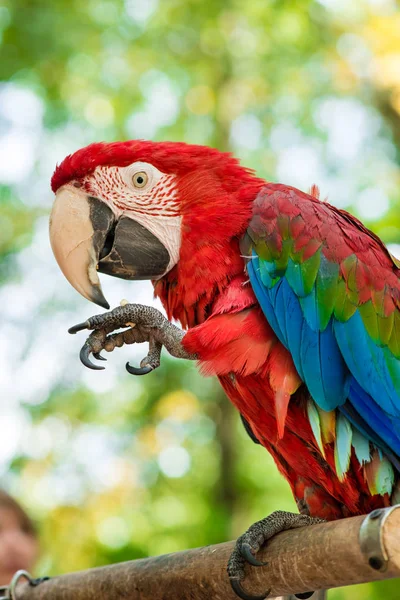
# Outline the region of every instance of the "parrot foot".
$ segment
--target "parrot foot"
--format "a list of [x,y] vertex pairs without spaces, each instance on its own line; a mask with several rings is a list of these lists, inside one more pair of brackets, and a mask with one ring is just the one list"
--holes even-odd
[[[114,309],[109,312],[94,316],[85,321],[70,328],[69,333],[74,334],[85,329],[93,331],[87,339],[80,352],[80,360],[86,367],[97,370],[104,370],[103,366],[94,364],[90,359],[91,353],[97,360],[107,360],[99,354],[103,349],[110,353],[116,347],[120,347],[126,344],[149,342],[149,352],[140,364],[140,368],[134,367],[127,363],[126,368],[129,373],[136,375],[143,375],[151,372],[160,365],[162,347],[165,346],[171,355],[179,358],[196,359],[195,355],[187,353],[181,342],[186,333],[168,321],[160,311],[153,307],[127,303]],[[126,327],[130,328],[116,333],[111,332]]]
[[[266,542],[278,533],[285,530],[324,522],[324,519],[314,518],[309,516],[281,511],[276,511],[267,517],[251,525],[247,531],[237,539],[236,545],[229,559],[227,569],[228,574],[232,588],[237,595],[244,600],[264,600],[269,595],[270,590],[259,596],[251,595],[247,594],[241,585],[245,575],[244,569],[247,562],[254,566],[265,566],[267,563],[259,561],[255,556],[261,547]],[[310,598],[314,592],[307,592],[302,594],[298,594],[297,597],[303,599]]]

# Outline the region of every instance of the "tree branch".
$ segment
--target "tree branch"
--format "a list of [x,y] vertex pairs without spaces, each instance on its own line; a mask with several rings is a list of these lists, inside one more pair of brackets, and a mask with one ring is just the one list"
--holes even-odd
[[[257,557],[268,562],[268,567],[248,567],[244,587],[250,593],[259,593],[271,587],[271,597],[314,590],[338,587],[391,578],[400,577],[400,505],[394,508],[375,511],[368,517],[361,516],[283,532],[272,539]],[[25,582],[17,586],[17,600],[105,600],[110,598],[129,600],[238,600],[231,588],[226,572],[226,566],[235,542],[228,542],[222,544],[108,566],[56,577],[33,588]]]

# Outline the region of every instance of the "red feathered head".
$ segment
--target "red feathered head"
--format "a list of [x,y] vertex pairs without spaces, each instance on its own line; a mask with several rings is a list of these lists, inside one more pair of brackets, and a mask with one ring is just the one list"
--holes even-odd
[[103,306],[108,306],[100,287],[97,271],[128,279],[158,279],[171,270],[182,257],[182,252],[191,257],[202,244],[219,245],[222,239],[231,237],[241,230],[249,213],[248,194],[243,191],[261,185],[253,174],[228,153],[222,153],[212,148],[181,143],[135,141],[92,144],[66,157],[56,169],[51,182],[56,198],[51,217],[50,234],[53,251],[63,272],[72,285],[87,298]]

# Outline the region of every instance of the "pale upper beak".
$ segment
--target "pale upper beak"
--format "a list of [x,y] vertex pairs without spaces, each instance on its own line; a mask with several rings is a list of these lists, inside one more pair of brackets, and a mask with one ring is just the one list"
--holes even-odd
[[61,270],[72,286],[87,299],[107,309],[109,305],[103,294],[98,275],[98,271],[126,279],[152,279],[160,277],[167,271],[170,258],[168,251],[158,238],[131,217],[124,214],[118,218],[104,201],[87,195],[84,191],[69,184],[60,188],[57,192],[50,218],[50,239],[53,252]]
[[114,221],[113,212],[102,202],[102,218],[92,219],[101,211],[96,211],[95,204],[100,201],[93,199],[92,205],[85,192],[66,185],[57,192],[50,218],[50,241],[54,255],[61,270],[72,286],[87,299],[108,309],[109,305],[103,294],[97,271],[97,267],[100,251],[104,244],[107,234],[111,229]]

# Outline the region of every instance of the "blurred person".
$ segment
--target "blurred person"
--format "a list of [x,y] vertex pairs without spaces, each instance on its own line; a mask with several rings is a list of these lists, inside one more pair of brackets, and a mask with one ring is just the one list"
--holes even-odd
[[31,572],[36,562],[39,552],[39,544],[36,529],[31,519],[17,501],[4,491],[0,489],[0,586],[4,586],[9,584],[13,575],[17,570],[21,569]]

